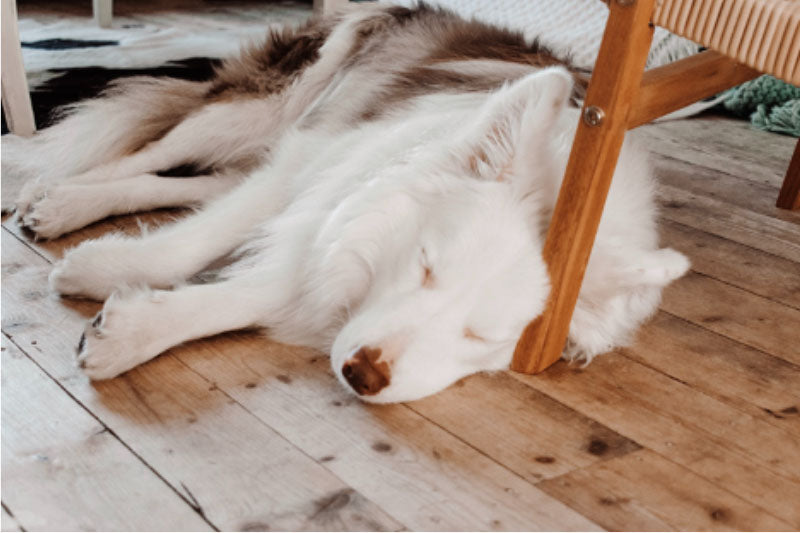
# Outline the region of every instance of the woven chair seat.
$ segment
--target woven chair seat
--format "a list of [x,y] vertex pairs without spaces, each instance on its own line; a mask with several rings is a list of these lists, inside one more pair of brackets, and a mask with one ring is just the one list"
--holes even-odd
[[800,0],[657,0],[652,22],[673,32],[719,52],[761,72],[773,75],[795,85],[800,85]]

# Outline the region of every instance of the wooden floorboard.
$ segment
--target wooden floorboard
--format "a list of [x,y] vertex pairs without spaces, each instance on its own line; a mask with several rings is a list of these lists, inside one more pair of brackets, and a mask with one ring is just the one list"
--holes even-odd
[[205,350],[172,350],[184,363],[200,374],[215,380],[216,385],[307,454],[317,459],[351,486],[369,495],[372,500],[411,529],[480,529],[592,529],[596,526],[499,463],[404,405],[366,406],[344,390],[332,374],[326,357],[319,353],[256,341],[252,337],[220,336]]
[[624,355],[660,372],[696,390],[718,399],[753,416],[794,433],[800,438],[800,416],[794,410],[800,403],[800,367],[762,351],[744,345],[689,321],[665,312],[659,312],[647,327],[642,329],[634,346],[621,351]]
[[797,263],[712,234],[705,231],[668,220],[663,220],[661,225],[662,243],[682,251],[691,257],[692,271],[718,280],[796,309],[800,309],[800,278],[797,274]]
[[762,449],[755,450],[751,440],[759,435],[750,435],[746,443],[740,442],[738,433],[732,436],[725,424],[729,423],[735,428],[737,420],[753,431],[740,411],[731,411],[721,402],[715,402],[709,397],[619,354],[614,353],[598,358],[585,371],[559,363],[543,376],[514,376],[539,390],[561,401],[657,453],[718,485],[723,489],[759,506],[762,514],[770,519],[781,518],[788,524],[800,524],[800,512],[794,504],[800,497],[800,484],[794,476],[779,471],[769,462],[776,459],[779,463],[787,442],[793,443],[796,439],[783,436],[779,445],[765,440],[760,442]]
[[[796,530],[800,528],[800,325],[800,213],[777,210],[773,204],[796,139],[753,130],[743,121],[707,114],[700,117],[645,126],[636,131],[651,151],[659,185],[663,244],[685,252],[692,261],[692,272],[666,289],[661,309],[627,347],[599,357],[586,368],[561,362],[542,375],[526,376],[504,372],[470,377],[434,397],[405,405],[369,406],[354,399],[333,377],[326,354],[275,343],[254,333],[227,334],[181,346],[114,380],[92,384],[76,369],[73,353],[85,323],[101,304],[53,297],[45,282],[52,264],[67,248],[112,231],[139,233],[138,221],[159,225],[186,213],[178,211],[113,218],[52,242],[34,242],[9,219],[2,221],[2,530],[80,529],[265,530],[529,530]],[[235,8],[226,7],[226,17],[240,16]]]
[[[15,517],[29,530],[90,530],[101,524],[108,530],[212,530],[210,524],[152,470],[122,444],[116,435],[79,405],[30,359],[4,336],[2,340],[2,413],[3,427],[2,450],[2,475],[4,504],[14,509]],[[31,422],[46,420],[46,424]]]
[[800,221],[794,214],[790,216],[795,220],[785,220],[771,216],[754,212],[721,199],[661,184],[659,191],[663,216],[667,220],[680,223],[731,240],[796,263],[800,262],[800,233],[796,230]]
[[656,156],[664,156],[691,164],[701,173],[708,169],[714,169],[732,177],[735,183],[741,180],[748,180],[779,188],[796,142],[792,137],[756,130],[743,120],[733,120],[713,114],[707,114],[688,120],[665,121],[644,126],[635,130],[635,135],[644,140],[649,151]]
[[693,271],[665,291],[661,308],[666,311],[745,344],[760,349],[794,364],[800,365],[800,350],[798,350],[798,324],[800,324],[800,310],[777,303],[739,288]]
[[709,481],[649,450],[642,450],[633,454],[602,463],[541,483],[540,486],[551,494],[568,502],[587,516],[593,516],[608,530],[684,530],[715,531],[792,530],[790,524],[767,515],[760,509]]

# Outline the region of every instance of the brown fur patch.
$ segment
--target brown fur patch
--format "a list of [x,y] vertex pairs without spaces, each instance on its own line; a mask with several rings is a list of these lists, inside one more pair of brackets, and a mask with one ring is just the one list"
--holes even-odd
[[[152,142],[159,140],[191,113],[202,106],[210,82],[196,82],[167,78],[132,77],[112,82],[103,94],[103,98],[115,100],[119,106],[133,106],[140,111],[135,125],[130,125],[123,146],[116,147],[121,155],[132,154]],[[80,112],[80,105],[74,109]],[[73,112],[68,109],[67,114]]]
[[355,355],[345,362],[342,372],[347,382],[351,385],[355,392],[361,395],[374,395],[387,386],[390,382],[391,373],[388,363],[380,360],[381,348],[373,348],[364,346]]
[[[339,120],[354,122],[377,119],[416,97],[437,92],[484,92],[493,90],[533,69],[553,65],[564,65],[572,71],[577,81],[573,99],[583,95],[588,76],[570,66],[568,59],[560,58],[537,42],[528,43],[520,33],[464,19],[449,11],[422,4],[414,8],[395,6],[364,7],[372,11],[356,23],[352,47],[347,57],[330,69],[341,74],[339,81],[345,79],[351,70],[368,82],[347,88],[352,91],[364,91],[351,116],[343,118],[338,115],[340,107],[335,99],[321,102],[311,115],[324,121],[328,109]],[[271,31],[263,43],[246,49],[237,57],[224,61],[210,82],[189,82],[177,80],[131,79],[111,88],[107,95],[143,112],[124,145],[118,147],[121,154],[130,154],[161,138],[189,115],[209,103],[240,98],[259,98],[284,93],[306,69],[320,59],[320,50],[341,18],[322,18],[295,29]],[[244,160],[225,160],[223,171],[232,166],[244,172],[261,161],[270,147],[264,147],[251,154],[243,154]],[[484,60],[499,62],[501,68],[475,69],[461,68],[457,63]],[[478,153],[468,166],[476,168],[483,157]],[[277,129],[289,124],[276,124]]]
[[[517,70],[515,75],[496,73],[479,75],[438,68],[440,64],[454,61],[491,60],[540,68],[557,65],[566,66],[573,74],[577,83],[571,99],[583,98],[589,77],[573,67],[568,58],[560,58],[536,41],[528,43],[521,33],[462,18],[449,11],[421,4],[418,8],[390,7],[384,13],[394,18],[395,24],[384,24],[385,30],[379,31],[376,25],[369,37],[384,46],[410,50],[396,52],[398,71],[380,96],[366,105],[359,117],[363,120],[374,119],[401,103],[422,95],[445,91],[458,92],[484,92],[497,89],[505,82],[523,75],[525,70]],[[403,62],[401,55],[424,52],[416,61]],[[387,34],[389,27],[403,26],[399,32],[406,32],[408,36]],[[391,60],[386,51],[381,49],[381,53]]]
[[241,95],[262,96],[279,92],[286,88],[305,67],[317,60],[320,48],[330,32],[330,23],[313,21],[297,29],[287,28],[271,31],[263,43],[245,49],[239,57],[226,60],[216,71],[212,86],[206,95],[213,100],[228,99]]

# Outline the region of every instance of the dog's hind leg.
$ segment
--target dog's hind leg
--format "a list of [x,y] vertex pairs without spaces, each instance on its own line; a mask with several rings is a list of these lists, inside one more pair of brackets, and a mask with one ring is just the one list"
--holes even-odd
[[256,173],[239,186],[194,215],[185,218],[172,225],[165,226],[142,237],[131,237],[115,234],[85,242],[69,252],[54,268],[50,277],[51,288],[62,294],[83,296],[98,299],[105,299],[118,287],[141,284],[162,288],[167,288],[183,282],[216,260],[228,254],[243,244],[257,226],[282,210],[287,202],[286,185],[280,174],[266,168]]
[[[224,173],[228,165],[253,164],[266,154],[270,135],[274,135],[277,129],[274,123],[261,117],[269,116],[274,107],[268,100],[245,100],[236,102],[209,105],[183,120],[161,139],[130,155],[122,157],[83,173],[60,180],[51,185],[57,187],[63,184],[93,184],[118,180],[127,180],[189,164],[201,168],[219,167]],[[45,186],[26,191],[24,199],[17,205],[18,220],[25,226],[31,218],[30,213],[40,201],[51,195],[49,187]]]
[[192,165],[199,168],[225,167],[229,165],[244,162],[251,163],[268,154],[269,142],[280,129],[279,123],[265,118],[275,116],[276,104],[269,99],[245,99],[229,102],[209,104],[186,118],[160,139],[151,143],[134,153],[69,178],[72,183],[92,183],[120,179],[127,179],[138,175],[168,170],[183,165]]
[[115,160],[135,152],[147,144],[162,137],[193,111],[205,104],[205,96],[210,86],[208,82],[193,82],[175,79],[143,78],[127,78],[113,84],[102,97],[85,101],[63,110],[65,117],[56,124],[27,139],[9,135],[3,136],[2,149],[3,211],[14,206],[21,213],[51,184]]
[[141,289],[118,293],[108,299],[100,313],[87,326],[78,345],[78,364],[92,380],[111,378],[149,360],[170,348],[187,341],[257,325],[265,304],[254,287],[236,280],[202,285],[187,286],[171,291]]
[[200,206],[232,189],[239,182],[229,176],[213,175],[185,178],[171,178],[147,174],[136,177],[106,182],[88,183],[63,182],[55,185],[21,217],[22,225],[35,233],[37,237],[52,239],[112,215],[126,214],[166,207],[183,207]]

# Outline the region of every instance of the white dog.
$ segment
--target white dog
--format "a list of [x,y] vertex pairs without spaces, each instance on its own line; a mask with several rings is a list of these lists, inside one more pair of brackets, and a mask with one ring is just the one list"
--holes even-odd
[[[29,141],[12,139],[4,153],[8,172],[36,174],[17,198],[19,220],[43,238],[52,238],[109,215],[172,205],[208,204],[198,213],[140,238],[111,235],[81,244],[56,265],[49,280],[58,293],[108,300],[100,314],[88,325],[78,350],[78,363],[92,379],[112,378],[182,342],[240,328],[263,327],[275,340],[311,346],[330,353],[333,370],[344,385],[369,402],[410,401],[438,391],[470,373],[507,368],[524,325],[541,313],[550,287],[541,247],[566,163],[579,112],[568,106],[577,75],[545,49],[514,34],[423,6],[414,9],[360,6],[353,14],[272,36],[266,44],[224,64],[212,81],[200,83],[140,79],[115,87],[103,98],[83,104],[59,124]],[[651,175],[642,153],[627,144],[623,149],[570,330],[568,357],[587,359],[627,342],[635,328],[658,308],[662,287],[688,270],[687,258],[670,249],[658,249]],[[224,256],[236,259],[210,283],[185,285],[188,279]],[[176,167],[195,170],[195,178],[170,177]]]

